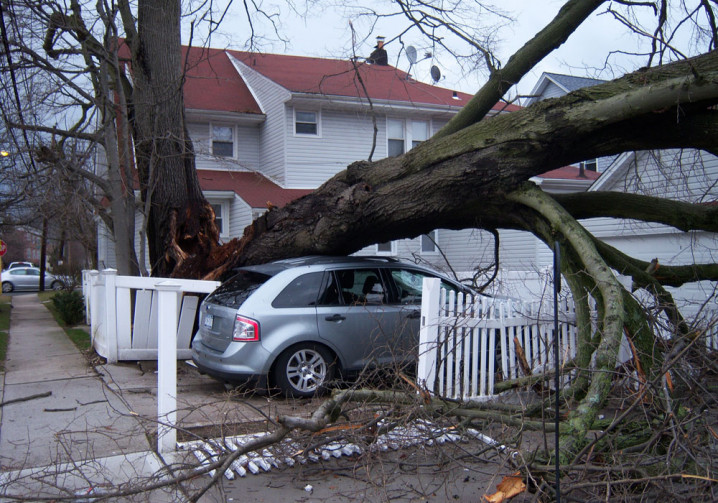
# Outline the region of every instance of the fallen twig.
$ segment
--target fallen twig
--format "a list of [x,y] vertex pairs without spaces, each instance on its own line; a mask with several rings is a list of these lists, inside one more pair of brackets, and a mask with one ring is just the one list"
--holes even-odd
[[0,403],[0,407],[14,403],[23,402],[35,399],[48,397],[53,393],[49,390],[48,392],[36,394],[24,397],[8,400]]

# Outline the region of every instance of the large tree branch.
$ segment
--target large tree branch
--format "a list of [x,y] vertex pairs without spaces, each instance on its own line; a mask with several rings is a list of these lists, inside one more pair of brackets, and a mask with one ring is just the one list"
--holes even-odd
[[443,128],[434,136],[439,138],[450,135],[482,119],[513,85],[517,82],[540,61],[547,55],[564,43],[568,38],[605,0],[569,0],[560,10],[554,19],[510,58],[504,68],[493,71],[488,81],[462,110]]
[[[633,277],[637,287],[647,288],[653,285],[679,287],[687,283],[701,281],[718,281],[718,264],[709,263],[674,266],[660,263],[653,265],[649,262],[644,261],[631,257],[596,238],[595,244],[600,253],[612,268],[616,269],[619,273]],[[646,272],[650,267],[652,271],[650,274]]]
[[[450,136],[427,141],[400,157],[384,159],[375,163],[355,162],[312,193],[280,209],[269,212],[255,222],[241,242],[234,242],[208,261],[199,260],[176,274],[196,277],[221,265],[218,275],[235,266],[315,253],[351,253],[373,243],[416,236],[438,228],[452,229],[522,227],[520,207],[506,199],[506,195],[532,176],[579,160],[641,148],[648,149],[666,146],[662,133],[652,134],[640,132],[650,124],[676,122],[676,103],[687,103],[681,110],[688,121],[698,105],[704,109],[718,101],[718,51],[694,59],[629,75],[619,80],[591,88],[590,92],[573,94],[479,122]],[[694,146],[695,140],[687,135],[677,135],[671,146]],[[620,132],[609,138],[607,132],[611,130]],[[620,134],[633,129],[635,134]]]
[[712,232],[718,232],[718,205],[696,204],[636,194],[613,192],[587,192],[583,193],[560,194],[553,197],[575,218],[580,219],[600,217],[607,217],[631,219],[649,222],[662,223],[683,231],[701,230]]

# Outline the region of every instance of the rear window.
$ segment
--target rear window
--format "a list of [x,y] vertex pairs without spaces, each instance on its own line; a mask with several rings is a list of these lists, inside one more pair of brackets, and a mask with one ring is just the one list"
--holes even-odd
[[292,281],[275,299],[271,305],[276,308],[298,308],[311,306],[315,306],[320,288],[322,283],[323,272],[315,272],[302,275]]
[[208,301],[224,306],[234,308],[239,308],[244,301],[255,291],[265,283],[271,276],[251,271],[241,271],[222,284],[208,297]]

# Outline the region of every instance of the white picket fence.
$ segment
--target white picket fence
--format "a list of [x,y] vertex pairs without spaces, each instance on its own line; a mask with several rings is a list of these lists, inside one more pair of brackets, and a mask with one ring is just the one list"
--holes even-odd
[[112,363],[127,360],[156,360],[158,356],[158,341],[159,321],[162,317],[159,305],[159,291],[168,286],[173,290],[177,306],[177,359],[190,359],[190,343],[200,295],[212,292],[221,283],[214,281],[187,280],[128,276],[118,276],[114,269],[102,271],[83,271],[83,294],[85,299],[87,322],[91,328],[92,343],[97,353]]
[[[522,351],[533,375],[554,369],[554,319],[552,306],[541,308],[541,304],[484,298],[474,303],[470,297],[441,289],[439,279],[424,279],[420,335],[418,381],[437,396],[465,400],[481,400],[494,396],[494,387],[497,377],[506,380],[523,376],[518,354]],[[559,312],[559,365],[576,355],[576,337],[575,314],[571,301],[563,300]]]

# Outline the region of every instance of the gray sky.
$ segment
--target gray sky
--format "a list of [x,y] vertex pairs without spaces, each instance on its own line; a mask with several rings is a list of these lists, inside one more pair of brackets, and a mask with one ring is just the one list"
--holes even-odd
[[[291,11],[283,4],[268,8],[281,9],[279,33],[289,41],[287,46],[274,38],[269,23],[255,20],[255,33],[267,37],[261,44],[261,51],[285,54],[339,58],[349,58],[352,54],[352,32],[349,26],[350,19],[356,34],[355,41],[356,55],[366,57],[372,51],[376,35],[383,35],[390,39],[398,35],[409,25],[403,17],[380,19],[373,27],[358,13],[345,7],[328,7],[325,2],[322,7],[312,6],[306,16]],[[608,3],[603,6],[561,47],[542,61],[518,86],[519,93],[528,93],[543,71],[609,79],[645,65],[646,58],[611,53],[617,51],[636,52],[639,48],[638,38],[605,12]],[[483,33],[490,33],[494,41],[495,54],[503,62],[552,19],[563,4],[563,0],[502,0],[501,7],[514,21],[494,18],[475,9],[463,18],[473,17],[486,24]],[[401,37],[405,44],[415,46],[420,57],[427,51],[432,51],[433,57],[420,62],[412,68],[412,74],[419,80],[431,83],[430,68],[434,64],[441,68],[442,78],[437,85],[474,94],[486,78],[486,73],[461,67],[451,55],[432,48],[428,41],[415,31]],[[242,4],[235,2],[229,15],[222,25],[221,34],[213,37],[210,46],[246,49],[245,42],[249,31]],[[390,64],[408,71],[410,64],[404,52],[397,59],[401,46],[397,40],[387,45]],[[370,5],[377,10],[386,9],[390,2],[373,0]],[[638,13],[648,22],[653,17],[649,8],[642,8]],[[296,8],[306,9],[306,3]]]

